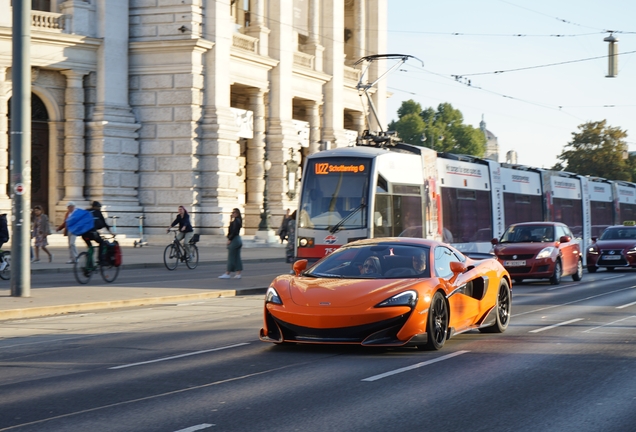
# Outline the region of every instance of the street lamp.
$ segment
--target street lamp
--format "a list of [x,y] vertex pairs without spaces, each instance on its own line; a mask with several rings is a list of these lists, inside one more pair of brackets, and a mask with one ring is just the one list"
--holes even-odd
[[258,231],[268,231],[270,228],[270,218],[268,204],[268,172],[271,168],[271,162],[267,159],[267,155],[265,153],[265,160],[263,164],[264,172],[264,178],[263,201],[263,210],[261,214],[261,220],[258,227]]

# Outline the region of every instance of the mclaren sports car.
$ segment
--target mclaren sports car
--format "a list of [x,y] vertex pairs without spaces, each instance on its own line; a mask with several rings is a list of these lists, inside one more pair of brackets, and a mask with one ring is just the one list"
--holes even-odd
[[479,257],[468,257],[447,244],[430,240],[400,237],[362,240],[347,244],[309,267],[306,260],[296,261],[293,266],[295,274],[278,276],[266,291],[263,327],[260,332],[260,340],[276,343],[351,344],[388,347],[413,346],[422,349],[440,349],[451,336],[474,329],[484,332],[502,333],[509,325],[512,299],[510,275],[494,256],[485,254]]

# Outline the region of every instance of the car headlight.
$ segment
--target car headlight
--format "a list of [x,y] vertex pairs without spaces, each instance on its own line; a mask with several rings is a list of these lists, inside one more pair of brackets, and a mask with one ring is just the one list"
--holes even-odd
[[265,302],[267,303],[271,303],[281,305],[283,304],[281,299],[277,292],[273,287],[269,287],[266,293]]
[[546,247],[539,252],[536,257],[537,259],[548,258],[552,255],[555,250],[555,248],[553,247]]
[[596,247],[594,246],[592,246],[588,248],[588,253],[593,254],[598,254],[598,251]]
[[414,307],[417,301],[418,296],[416,291],[410,290],[395,295],[391,297],[376,305],[375,307],[382,307],[405,306]]
[[628,250],[627,253],[630,254],[636,253],[636,246],[634,246]]

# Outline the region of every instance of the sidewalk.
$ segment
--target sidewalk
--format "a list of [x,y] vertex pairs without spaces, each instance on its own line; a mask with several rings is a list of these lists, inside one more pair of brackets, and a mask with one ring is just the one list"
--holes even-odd
[[[30,297],[11,297],[10,281],[0,281],[0,321],[122,307],[142,306],[198,300],[223,296],[264,293],[272,278],[253,276],[237,280],[231,280],[231,284],[221,283],[226,281],[210,281],[215,287],[210,289],[192,288],[156,288],[145,286],[118,284],[119,280],[105,288],[100,276],[96,274],[96,279],[78,289],[76,281],[71,277],[69,284],[74,286],[38,288],[30,290]],[[164,268],[163,257],[164,246],[122,247],[124,260],[119,277],[126,272],[154,268]],[[272,263],[273,269],[285,272],[290,266],[284,262],[285,251],[284,245],[272,244],[267,247],[246,242],[242,250],[243,263]],[[69,260],[68,247],[53,246],[49,248],[54,257],[52,264],[48,262],[48,256],[40,250],[40,262],[31,263],[31,275],[39,277],[43,274],[73,273],[73,264],[65,264]],[[199,266],[214,264],[221,266],[227,262],[227,248],[220,246],[199,246]],[[186,265],[180,262],[179,266],[183,272]],[[78,251],[86,249],[78,244]]]

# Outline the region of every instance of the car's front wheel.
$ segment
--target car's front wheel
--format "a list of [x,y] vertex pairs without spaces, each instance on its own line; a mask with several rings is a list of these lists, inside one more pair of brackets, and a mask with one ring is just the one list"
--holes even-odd
[[501,333],[505,331],[509,323],[511,314],[511,292],[507,280],[502,280],[500,284],[496,305],[495,304],[496,312],[496,321],[494,325],[488,327],[480,328],[479,330],[484,333]]
[[419,346],[417,347],[432,350],[438,350],[442,348],[447,338],[449,321],[449,313],[445,298],[440,292],[436,292],[432,298],[428,313],[427,324],[427,343],[423,347]]
[[598,267],[594,266],[587,266],[587,269],[588,273],[595,273],[598,269]]
[[576,272],[572,275],[572,279],[575,281],[579,281],[582,279],[583,273],[583,266],[582,261],[583,260],[579,259],[577,265],[577,267]]
[[554,285],[556,285],[560,284],[562,275],[562,265],[560,259],[557,259],[555,266],[553,275],[550,278],[550,283]]

